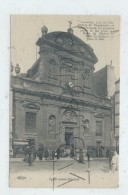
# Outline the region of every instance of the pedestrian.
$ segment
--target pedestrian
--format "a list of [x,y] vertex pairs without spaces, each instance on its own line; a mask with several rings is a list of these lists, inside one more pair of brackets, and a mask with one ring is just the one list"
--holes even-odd
[[38,149],[37,152],[37,154],[39,158],[39,160],[43,160],[42,159],[44,155],[44,149],[43,144],[41,144]]
[[61,158],[60,157],[60,148],[61,147],[57,148],[56,153],[57,151],[57,159]]
[[70,148],[68,146],[67,151],[67,157],[71,156],[70,155]]
[[55,156],[55,149],[53,147],[52,152],[52,160],[54,160]]
[[33,149],[33,160],[37,159],[36,158],[37,152],[35,146]]
[[119,159],[119,156],[115,150],[113,153],[113,156],[111,162],[111,170],[114,174],[116,170],[117,172],[118,168],[118,165],[119,161],[118,163]]
[[110,170],[112,168],[111,165],[111,163],[113,155],[113,151],[111,150],[109,150],[109,164]]
[[64,150],[63,146],[60,150],[60,156],[63,157],[64,157]]
[[33,156],[32,150],[32,146],[28,146],[26,149],[26,155],[25,160],[29,165],[30,166],[31,166],[33,161],[33,157],[32,154]]
[[84,163],[82,164],[86,163],[84,161],[84,153],[82,149],[80,149],[79,152],[79,163]]
[[102,157],[105,157],[106,155],[106,151],[105,147],[101,146],[102,152]]
[[78,162],[79,160],[79,149],[76,149],[75,152],[75,158]]
[[55,153],[54,157],[57,158],[57,149],[55,149]]
[[45,160],[47,160],[49,155],[48,150],[48,148],[46,146],[44,153]]
[[87,156],[88,164],[88,168],[90,168],[90,154],[88,150],[87,152]]
[[109,158],[110,150],[108,149],[106,149],[106,158]]
[[100,157],[99,156],[98,149],[97,147],[95,148],[96,158]]
[[102,147],[99,147],[99,158],[103,157],[102,156]]
[[28,155],[29,157],[28,152],[29,147],[28,145],[25,149],[25,156],[23,160],[23,161],[28,162]]
[[90,155],[89,151],[87,151],[87,155],[88,163],[90,160]]
[[48,152],[49,154],[49,159],[52,160],[52,148],[50,147]]
[[75,155],[74,152],[74,148],[72,146],[70,154],[70,155],[72,159]]

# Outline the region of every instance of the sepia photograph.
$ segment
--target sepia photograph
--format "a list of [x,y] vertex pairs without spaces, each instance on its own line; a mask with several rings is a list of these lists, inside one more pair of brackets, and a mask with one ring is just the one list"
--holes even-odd
[[120,16],[103,15],[10,15],[10,75],[9,128],[9,186],[12,188],[53,188],[53,190],[57,188],[119,188],[119,148],[119,144],[120,92]]

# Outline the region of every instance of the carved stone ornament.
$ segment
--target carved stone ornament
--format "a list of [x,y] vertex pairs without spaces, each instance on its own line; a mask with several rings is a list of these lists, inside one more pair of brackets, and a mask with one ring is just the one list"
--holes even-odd
[[84,123],[82,125],[84,129],[83,135],[84,134],[88,133],[89,129],[89,120],[87,119],[84,120],[83,118],[82,122]]
[[39,110],[40,108],[40,104],[31,102],[25,102],[24,104],[23,102],[23,107],[30,109],[34,109]]
[[51,134],[55,134],[56,132],[56,117],[53,115],[52,114],[49,118],[49,126],[48,133]]
[[105,117],[104,114],[99,114],[101,113],[96,114],[95,112],[95,117],[97,118],[101,118],[101,119]]
[[61,33],[57,35],[55,42],[66,49],[71,50],[73,42],[73,41],[71,36],[66,36],[65,38],[63,33]]
[[90,70],[89,69],[85,69],[85,70],[82,74],[83,81],[84,80],[88,80],[90,75]]
[[20,69],[21,69],[19,65],[20,64],[16,64],[15,71],[16,75],[20,74]]
[[76,122],[77,116],[76,118],[76,114],[72,111],[68,111],[64,112],[63,116],[63,120],[66,122]]

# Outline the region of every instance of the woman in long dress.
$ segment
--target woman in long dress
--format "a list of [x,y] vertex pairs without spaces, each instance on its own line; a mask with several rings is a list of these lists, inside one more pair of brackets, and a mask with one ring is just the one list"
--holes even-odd
[[44,155],[44,149],[43,145],[39,145],[41,146],[39,147],[37,152],[39,159],[39,160],[43,160],[42,159]]
[[45,155],[44,153],[45,157],[45,160],[47,160],[49,155],[47,146],[45,149]]
[[118,170],[118,168],[119,156],[116,151],[114,151],[114,154],[111,161],[111,169],[113,173]]
[[84,163],[84,153],[82,149],[80,149],[79,154],[79,163]]

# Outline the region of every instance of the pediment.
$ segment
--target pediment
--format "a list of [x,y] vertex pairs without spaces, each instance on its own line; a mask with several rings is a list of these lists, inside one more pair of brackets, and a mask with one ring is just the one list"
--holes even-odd
[[95,114],[96,119],[97,118],[102,118],[100,119],[104,118],[104,114]]
[[63,121],[67,122],[71,123],[69,122],[74,123],[75,122],[76,124],[77,120],[77,116],[75,112],[71,110],[67,110],[63,113],[62,120]]
[[34,109],[39,110],[40,108],[40,104],[31,102],[25,102],[24,104],[23,102],[23,107],[31,109]]
[[67,33],[69,32],[63,32],[59,31],[57,32],[53,32],[46,34],[43,38],[39,38],[38,42],[37,40],[37,45],[40,46],[42,45],[43,47],[44,41],[47,45],[51,46],[56,48],[56,51],[62,51],[70,53],[75,56],[77,56],[81,58],[86,59],[88,61],[93,63],[93,64],[97,63],[98,60],[91,47],[79,38],[73,34]]

